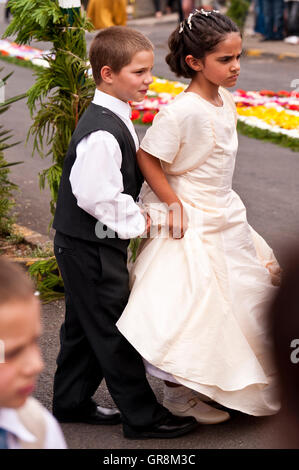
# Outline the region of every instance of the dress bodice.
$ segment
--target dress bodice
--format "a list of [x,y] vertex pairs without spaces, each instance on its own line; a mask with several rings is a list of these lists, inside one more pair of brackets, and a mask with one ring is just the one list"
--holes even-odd
[[[172,105],[166,115],[161,117],[160,122],[153,123],[153,129],[150,129],[141,145],[143,149],[156,156],[163,154],[162,166],[170,184],[180,199],[185,202],[204,210],[211,208],[219,210],[228,206],[236,195],[232,190],[232,181],[238,144],[234,108],[230,100],[232,99],[228,91],[219,89],[223,103],[223,107],[217,107],[192,92],[185,93]],[[141,193],[141,197],[145,206],[153,214],[160,211],[158,207],[159,201],[157,197],[145,183]],[[175,149],[171,137],[176,140],[175,131],[180,132],[180,140],[175,157],[166,154],[160,145],[164,142],[154,140],[159,132],[165,140],[164,145],[171,141],[170,146],[172,153]],[[186,115],[186,104],[189,105],[189,114]],[[168,118],[169,127],[164,120]],[[162,131],[159,124],[164,125]],[[189,126],[193,130],[190,134]],[[185,123],[187,118],[189,123]],[[175,119],[177,123],[173,123]]]
[[238,145],[238,140],[235,122],[231,107],[227,101],[223,96],[223,107],[217,107],[198,96],[193,93],[194,99],[200,100],[205,108],[207,117],[208,117],[214,138],[214,145],[204,162],[200,161],[197,167],[180,175],[168,175],[168,179],[172,187],[183,197],[188,194],[197,200],[207,196],[226,194],[232,190],[232,182]]

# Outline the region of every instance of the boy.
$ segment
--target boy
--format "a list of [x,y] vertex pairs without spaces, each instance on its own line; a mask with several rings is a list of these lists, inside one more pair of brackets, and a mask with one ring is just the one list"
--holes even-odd
[[45,408],[30,396],[33,390],[37,376],[41,372],[43,365],[38,344],[38,340],[41,333],[40,314],[40,305],[38,300],[34,295],[33,285],[20,267],[1,257],[0,262],[0,449],[16,449],[20,448],[33,449],[44,449],[65,448],[66,446],[62,433],[56,421]]
[[[145,219],[136,203],[143,179],[136,162],[138,140],[130,119],[130,108],[128,101],[142,101],[152,80],[151,71],[153,64],[153,45],[140,32],[124,27],[111,27],[99,32],[92,43],[90,50],[90,61],[97,88],[93,101],[80,120],[72,138],[65,160],[53,226],[56,230],[54,248],[65,286],[66,316],[61,329],[61,348],[57,361],[58,368],[55,375],[53,411],[58,420],[66,422],[79,421],[94,424],[118,424],[122,417],[124,436],[132,438],[178,437],[196,428],[195,419],[174,417],[158,403],[146,379],[142,359],[117,329],[115,325],[127,302],[129,291],[127,264],[127,249],[130,239],[142,234],[146,227]],[[90,399],[104,377],[108,388],[120,412],[99,407]]]

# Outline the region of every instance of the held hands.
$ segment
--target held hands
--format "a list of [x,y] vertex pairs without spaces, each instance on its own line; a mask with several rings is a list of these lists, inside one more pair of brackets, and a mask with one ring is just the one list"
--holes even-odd
[[181,203],[174,203],[169,207],[168,218],[168,227],[170,236],[175,239],[179,239],[183,238],[188,226],[188,222],[187,215],[185,212]]
[[148,213],[145,214],[146,218],[146,230],[145,230],[148,237],[150,235],[151,223],[151,219]]
[[[175,239],[179,239],[183,238],[188,226],[188,221],[187,216],[185,212],[181,203],[176,202],[170,205],[168,209],[167,219],[165,228],[167,233],[168,231],[169,236]],[[146,222],[146,227],[144,232],[141,236],[141,238],[150,238],[157,235],[157,228],[159,233],[161,233],[162,226],[158,224],[158,227],[153,227],[151,218],[149,214],[143,210],[141,210]],[[164,234],[165,237],[165,231]]]

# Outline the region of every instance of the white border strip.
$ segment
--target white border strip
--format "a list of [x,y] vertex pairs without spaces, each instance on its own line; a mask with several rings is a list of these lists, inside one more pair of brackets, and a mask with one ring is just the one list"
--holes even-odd
[[65,9],[72,8],[76,8],[81,7],[81,0],[59,0],[58,2],[60,7]]

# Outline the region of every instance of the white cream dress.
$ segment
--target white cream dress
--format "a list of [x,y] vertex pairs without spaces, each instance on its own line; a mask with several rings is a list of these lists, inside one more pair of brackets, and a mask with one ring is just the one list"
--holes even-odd
[[182,202],[188,218],[188,228],[183,239],[174,239],[162,234],[167,220],[165,207],[145,182],[141,194],[144,207],[149,212],[154,226],[159,227],[154,237],[145,241],[130,274],[131,292],[128,304],[117,324],[118,328],[144,359],[148,372],[158,377],[173,381],[206,395],[224,406],[257,416],[275,414],[280,407],[275,378],[275,370],[271,356],[271,340],[268,334],[266,310],[276,289],[271,282],[271,274],[280,270],[272,249],[247,223],[246,210],[240,198],[231,188],[238,143],[236,128],[236,110],[231,94],[221,87],[219,93],[223,102],[223,107],[217,107],[192,92],[183,92],[170,104],[158,113],[141,144],[141,148],[160,159],[164,171],[170,184]]

